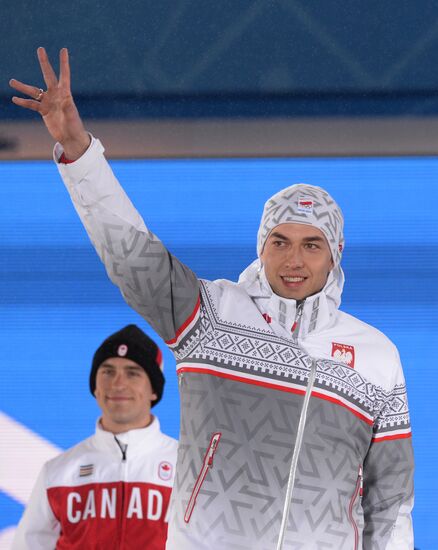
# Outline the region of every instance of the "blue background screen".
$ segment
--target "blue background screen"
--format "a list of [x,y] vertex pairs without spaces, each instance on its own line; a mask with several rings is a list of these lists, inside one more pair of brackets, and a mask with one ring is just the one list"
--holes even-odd
[[[438,460],[438,432],[433,417],[437,405],[435,348],[438,325],[436,284],[438,273],[438,186],[438,158],[316,158],[308,159],[275,159],[116,161],[111,165],[148,225],[178,257],[204,279],[228,278],[234,280],[255,257],[256,234],[264,201],[279,189],[300,181],[322,186],[334,196],[344,211],[346,245],[343,263],[346,282],[341,308],[382,330],[398,346],[407,380],[416,458],[416,502],[414,520],[417,547],[423,550],[437,548],[436,526],[430,520],[435,511],[438,480],[434,470]],[[179,425],[178,394],[173,356],[143,320],[126,305],[107,277],[72,206],[55,167],[52,162],[4,162],[0,164],[1,299],[0,306],[1,321],[0,414],[25,428],[30,438],[35,435],[63,450],[91,434],[99,411],[87,387],[92,354],[104,338],[128,323],[135,322],[160,342],[164,352],[166,383],[164,400],[155,408],[164,432],[178,438]],[[13,528],[21,516],[24,503],[0,484],[0,531]],[[26,437],[17,438],[12,431],[2,435],[0,456],[7,452],[8,445],[22,445],[22,461],[33,460],[26,452]],[[0,482],[13,474],[0,468]]]

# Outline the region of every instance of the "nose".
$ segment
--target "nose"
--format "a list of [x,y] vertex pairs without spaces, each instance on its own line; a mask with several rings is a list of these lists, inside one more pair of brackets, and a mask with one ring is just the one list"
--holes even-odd
[[114,388],[123,388],[126,384],[126,376],[124,372],[117,371],[112,381],[112,384]]
[[287,252],[285,266],[289,268],[299,268],[303,267],[304,263],[302,251],[299,246],[291,246]]

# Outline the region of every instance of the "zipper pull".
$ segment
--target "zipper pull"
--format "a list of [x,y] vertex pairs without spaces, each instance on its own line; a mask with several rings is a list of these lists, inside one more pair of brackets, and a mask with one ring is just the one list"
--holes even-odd
[[304,300],[300,302],[299,302],[296,308],[296,313],[295,320],[291,328],[291,332],[293,336],[297,336],[294,334],[298,327],[303,312],[304,304]]
[[122,462],[124,462],[126,461],[126,457],[127,449],[128,445],[120,442],[114,434],[114,438],[116,442],[119,447],[122,454]]
[[221,435],[221,433],[215,433],[212,438],[210,444],[207,455],[207,463],[209,467],[213,467],[213,458],[217,448]]
[[363,470],[362,465],[360,465],[359,470],[359,484],[360,482],[359,489],[359,494],[361,498],[363,495]]

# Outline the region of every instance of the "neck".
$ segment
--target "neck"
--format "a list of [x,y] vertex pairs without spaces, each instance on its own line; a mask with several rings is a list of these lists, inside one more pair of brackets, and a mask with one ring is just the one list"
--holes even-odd
[[104,431],[108,431],[115,435],[128,432],[132,430],[145,428],[151,425],[154,418],[152,414],[149,414],[147,417],[138,422],[124,423],[119,423],[103,417],[100,420],[100,425]]

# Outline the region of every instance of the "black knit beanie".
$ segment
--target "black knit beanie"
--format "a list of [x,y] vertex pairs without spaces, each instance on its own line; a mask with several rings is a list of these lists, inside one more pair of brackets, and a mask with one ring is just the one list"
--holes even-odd
[[154,392],[157,396],[156,400],[152,402],[151,406],[156,405],[162,397],[164,382],[162,355],[161,351],[154,341],[135,325],[131,324],[118,331],[107,338],[96,351],[93,358],[89,381],[90,390],[94,397],[96,386],[96,376],[98,368],[106,359],[114,357],[121,357],[132,360],[143,368],[148,375]]

